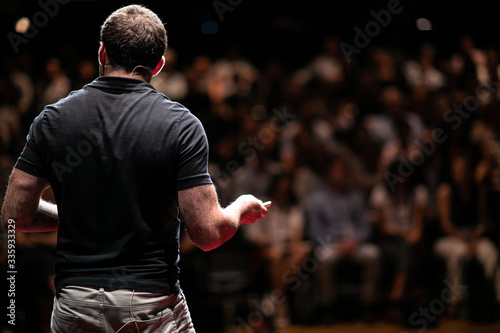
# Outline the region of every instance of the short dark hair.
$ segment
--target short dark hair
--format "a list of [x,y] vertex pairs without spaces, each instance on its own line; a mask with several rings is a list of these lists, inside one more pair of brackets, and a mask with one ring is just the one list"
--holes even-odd
[[123,69],[128,72],[132,72],[136,66],[141,65],[153,70],[161,59],[167,48],[167,37],[165,28],[162,22],[156,14],[147,8],[139,5],[130,5],[121,8],[112,13],[105,21],[101,28],[100,37],[106,50],[110,66]]

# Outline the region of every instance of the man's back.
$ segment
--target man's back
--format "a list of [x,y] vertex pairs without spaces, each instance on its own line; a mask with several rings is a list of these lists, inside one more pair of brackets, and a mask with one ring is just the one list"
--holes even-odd
[[[144,81],[113,77],[102,77],[57,103],[47,107],[34,123],[28,139],[38,151],[38,157],[24,153],[17,166],[29,172],[30,164],[40,164],[41,175],[48,179],[58,203],[60,218],[56,286],[57,290],[70,284],[92,287],[106,286],[109,290],[123,288],[166,293],[178,292],[177,276],[178,244],[177,191],[192,184],[211,183],[206,168],[207,154],[206,139],[200,123],[187,109],[158,93]],[[188,153],[190,162],[182,159]]]
[[[89,85],[53,105],[49,105],[33,122],[25,147],[10,177],[1,215],[3,226],[18,232],[42,232],[58,230],[56,290],[50,328],[53,333],[86,332],[117,332],[129,326],[144,332],[195,332],[186,302],[178,284],[179,230],[178,214],[181,214],[191,241],[205,252],[217,248],[233,236],[241,224],[251,224],[267,214],[267,209],[262,201],[249,194],[240,196],[226,208],[221,207],[208,172],[208,144],[202,125],[187,109],[156,92],[149,82],[164,67],[167,38],[163,23],[155,13],[139,5],[129,5],[114,11],[102,24],[98,56],[100,77]],[[51,186],[58,206],[41,199],[43,191]]]

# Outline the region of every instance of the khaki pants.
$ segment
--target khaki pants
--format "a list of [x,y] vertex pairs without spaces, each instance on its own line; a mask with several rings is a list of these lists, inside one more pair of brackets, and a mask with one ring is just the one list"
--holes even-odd
[[55,297],[51,323],[51,333],[75,333],[98,332],[106,333],[115,332],[124,332],[158,333],[162,332],[175,333],[195,333],[188,308],[183,294],[162,295],[162,294],[125,290],[103,291],[105,290],[74,286],[70,286],[61,290]]
[[[468,254],[469,250],[467,243],[455,237],[447,236],[437,240],[434,249],[436,254],[445,259],[447,270],[447,279],[451,282],[458,284],[463,284],[463,269],[466,262],[470,259]],[[483,267],[486,278],[494,281],[496,292],[496,298],[500,303],[500,270],[497,265],[498,261],[498,252],[494,244],[488,238],[480,238],[477,242],[475,256]],[[464,298],[465,295],[458,295],[462,297],[457,297],[457,301]]]

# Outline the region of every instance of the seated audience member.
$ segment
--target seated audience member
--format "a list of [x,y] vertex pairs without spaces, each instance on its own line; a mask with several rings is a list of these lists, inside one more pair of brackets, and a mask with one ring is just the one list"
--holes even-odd
[[446,86],[446,77],[440,70],[435,67],[435,50],[433,46],[429,44],[423,44],[420,49],[420,53],[417,60],[409,60],[404,63],[402,70],[409,87],[413,89],[423,88],[429,91],[436,91]]
[[[437,202],[437,207],[440,223],[445,236],[438,239],[435,245],[435,252],[445,260],[446,264],[448,281],[454,284],[463,284],[464,268],[465,263],[473,259],[477,260],[483,268],[485,277],[490,280],[494,279],[498,264],[498,250],[490,240],[482,235],[485,230],[485,206],[486,200],[484,187],[478,186],[474,181],[473,175],[474,170],[471,164],[471,159],[465,154],[460,154],[453,158],[451,164],[451,181],[440,185],[438,189]],[[466,295],[460,294],[452,298],[448,310],[450,315],[456,315],[459,303]],[[495,287],[497,291],[497,302],[499,299],[498,291],[500,287],[498,281]]]
[[[428,199],[428,193],[425,186],[417,184],[414,177],[409,176],[403,180],[392,183],[380,183],[374,187],[371,195],[370,202],[374,210],[381,234],[380,245],[384,255],[394,267],[394,274],[392,286],[389,297],[390,301],[399,301],[403,297],[408,278],[416,267],[420,258],[419,244],[421,239],[424,214]],[[390,165],[388,172],[398,174],[399,161]]]
[[361,301],[369,310],[376,301],[376,294],[380,252],[378,247],[366,242],[370,232],[370,227],[366,218],[365,201],[360,191],[350,187],[348,171],[349,167],[341,157],[335,157],[329,164],[326,181],[323,187],[312,193],[308,208],[309,228],[308,232],[313,241],[317,242],[319,246],[315,251],[318,261],[317,275],[319,284],[320,302],[326,316],[330,316],[328,312],[335,300],[335,267],[342,259],[349,259],[361,264],[363,272],[361,291]]
[[175,50],[169,48],[166,50],[164,55],[165,59],[165,64],[161,72],[156,76],[152,78],[151,85],[160,92],[166,95],[170,99],[176,101],[181,101],[188,95],[188,84],[185,75],[176,69],[177,61],[177,54]]
[[[301,262],[307,254],[307,250],[302,241],[304,224],[304,212],[298,204],[292,193],[292,180],[289,176],[279,175],[272,180],[270,188],[270,198],[272,201],[272,207],[265,219],[265,222],[260,225],[255,224],[244,229],[246,237],[259,247],[260,253],[266,259],[268,275],[270,281],[269,285],[272,289],[271,296],[277,290],[281,292],[280,295],[286,295],[287,283],[285,282],[290,280],[290,276],[297,268],[301,266]],[[274,322],[277,327],[287,326],[289,323],[289,316],[286,302],[280,302],[275,304],[274,318]],[[280,301],[284,298],[280,296]]]

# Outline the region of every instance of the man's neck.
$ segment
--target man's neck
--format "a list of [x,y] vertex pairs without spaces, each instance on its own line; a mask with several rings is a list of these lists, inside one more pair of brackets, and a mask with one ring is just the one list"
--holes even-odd
[[102,76],[107,76],[118,77],[135,79],[144,81],[148,83],[150,82],[146,80],[143,75],[142,75],[137,72],[126,72],[125,70],[119,69],[112,69],[108,66],[104,66]]

